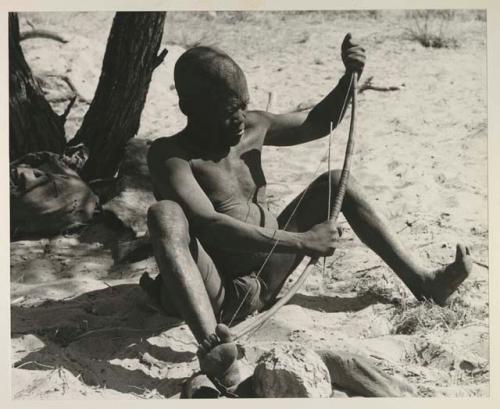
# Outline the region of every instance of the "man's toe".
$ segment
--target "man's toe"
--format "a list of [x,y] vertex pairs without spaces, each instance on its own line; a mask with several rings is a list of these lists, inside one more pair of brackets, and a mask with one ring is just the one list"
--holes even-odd
[[227,325],[223,324],[217,324],[215,332],[216,334],[220,339],[222,343],[232,342],[233,338],[231,333]]

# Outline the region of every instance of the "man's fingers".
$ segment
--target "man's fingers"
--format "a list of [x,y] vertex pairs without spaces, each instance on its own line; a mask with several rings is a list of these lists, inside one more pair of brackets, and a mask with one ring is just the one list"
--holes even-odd
[[344,59],[353,56],[357,56],[366,58],[366,55],[364,51],[360,49],[356,49],[352,50],[348,50],[343,56]]
[[356,58],[365,60],[366,59],[366,55],[363,51],[358,49],[359,50],[350,50],[346,53],[343,55],[343,59],[346,60],[352,58]]
[[345,50],[345,53],[350,53],[354,52],[365,53],[365,49],[362,46],[353,44]]
[[355,71],[359,73],[363,71],[366,60],[366,57],[364,48],[358,45],[349,44],[345,43],[347,48],[342,52],[342,58],[347,71]]
[[354,64],[365,64],[366,58],[362,56],[356,55],[345,59],[345,65]]
[[347,58],[344,62],[345,68],[349,71],[362,71],[365,65],[365,58],[361,56],[355,56],[357,57]]
[[346,68],[348,72],[358,72],[361,76],[366,60],[365,49],[354,41],[352,37],[351,33],[347,33],[345,36],[341,46],[342,55],[342,59]]

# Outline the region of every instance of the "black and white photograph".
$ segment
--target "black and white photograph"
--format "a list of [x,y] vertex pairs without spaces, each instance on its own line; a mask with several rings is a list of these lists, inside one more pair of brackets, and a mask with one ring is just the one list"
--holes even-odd
[[153,10],[73,11],[8,10],[8,132],[10,239],[10,384],[12,401],[231,398],[351,398],[355,397],[490,398],[490,308],[488,194],[488,12],[486,8],[345,9],[229,10],[160,10]]

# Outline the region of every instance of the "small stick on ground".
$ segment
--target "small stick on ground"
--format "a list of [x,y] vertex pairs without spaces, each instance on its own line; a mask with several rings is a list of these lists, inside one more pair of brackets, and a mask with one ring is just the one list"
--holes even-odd
[[435,241],[430,241],[428,242],[427,242],[417,245],[416,248],[421,248],[426,247],[430,245],[435,244]]
[[53,370],[57,368],[56,367],[48,365],[42,364],[36,361],[27,361],[29,362],[25,362],[17,366],[13,366],[17,369],[19,369],[25,366],[32,364],[36,365],[40,367]]
[[473,264],[474,263],[480,266],[489,270],[489,266],[487,264],[480,262],[476,260],[473,260]]
[[34,29],[33,30],[27,31],[20,33],[20,41],[23,41],[29,39],[37,38],[41,38],[50,39],[64,44],[68,42],[68,40],[56,33],[48,30]]
[[268,94],[268,100],[266,108],[266,111],[269,112],[273,107],[275,99],[275,95],[271,90]]
[[385,92],[396,91],[402,89],[398,86],[385,86],[387,87],[373,85],[372,82],[374,77],[372,76],[368,78],[367,78],[365,82],[359,87],[359,93],[361,93],[365,91],[366,90],[372,90],[376,91]]
[[355,271],[354,274],[361,273],[366,273],[368,272],[379,268],[383,266],[381,264],[377,264],[377,265],[362,269]]

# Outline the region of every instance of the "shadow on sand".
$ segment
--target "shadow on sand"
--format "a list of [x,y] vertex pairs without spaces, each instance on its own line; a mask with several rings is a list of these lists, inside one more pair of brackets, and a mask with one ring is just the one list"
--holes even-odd
[[[178,319],[167,317],[154,310],[149,301],[138,285],[120,285],[100,290],[88,292],[72,299],[59,301],[48,301],[35,307],[11,306],[11,331],[13,339],[29,334],[36,336],[46,344],[40,349],[32,351],[23,356],[14,356],[14,367],[37,370],[64,367],[88,385],[110,388],[123,393],[138,393],[138,390],[155,390],[167,397],[173,396],[180,391],[181,385],[193,371],[194,364],[190,364],[196,357],[192,347],[175,349],[160,342],[160,346],[150,342],[149,338],[156,336],[181,324]],[[180,340],[181,344],[189,344],[190,340]]]
[[360,311],[374,304],[379,303],[390,304],[392,301],[382,296],[371,293],[366,293],[350,297],[328,296],[319,295],[315,296],[301,294],[297,294],[290,300],[289,304],[296,305],[309,309],[323,312],[332,313],[355,312]]

